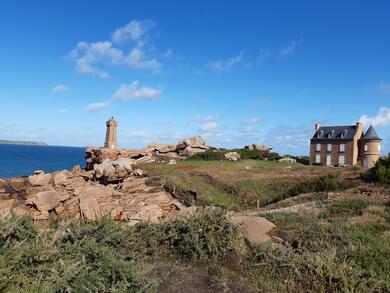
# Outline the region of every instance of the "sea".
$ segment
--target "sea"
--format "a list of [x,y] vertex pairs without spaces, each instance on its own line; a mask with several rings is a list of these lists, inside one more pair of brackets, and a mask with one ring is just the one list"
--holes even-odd
[[70,169],[76,165],[85,166],[84,155],[85,148],[79,147],[47,146],[23,145],[0,144],[0,178],[8,179],[12,177],[27,176],[31,175],[36,170],[42,170],[47,173],[50,173],[59,170]]

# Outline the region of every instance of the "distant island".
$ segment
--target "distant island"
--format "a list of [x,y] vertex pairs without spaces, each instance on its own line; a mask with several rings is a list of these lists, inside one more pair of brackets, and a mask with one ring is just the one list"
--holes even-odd
[[0,144],[8,144],[25,145],[32,145],[43,146],[47,146],[48,144],[44,142],[28,141],[16,141],[4,140],[0,140]]

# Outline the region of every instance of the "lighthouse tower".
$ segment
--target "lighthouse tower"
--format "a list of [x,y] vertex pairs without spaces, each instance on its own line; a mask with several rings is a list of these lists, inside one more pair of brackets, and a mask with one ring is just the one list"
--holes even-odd
[[104,146],[106,148],[116,149],[117,147],[117,126],[118,124],[114,117],[110,117],[112,118],[106,121],[107,130],[106,128],[106,136]]
[[371,125],[368,129],[366,133],[362,136],[361,141],[361,147],[362,153],[361,155],[364,169],[365,168],[370,168],[374,167],[376,162],[381,156],[380,150],[381,144],[382,139],[378,136],[373,126]]

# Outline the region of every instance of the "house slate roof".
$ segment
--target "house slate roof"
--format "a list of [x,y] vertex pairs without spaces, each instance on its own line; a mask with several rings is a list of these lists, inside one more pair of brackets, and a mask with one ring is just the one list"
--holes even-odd
[[373,126],[371,125],[368,129],[366,133],[364,134],[362,138],[365,139],[382,140],[377,134]]
[[348,126],[321,126],[314,134],[311,140],[352,140],[356,133],[356,125],[352,125]]

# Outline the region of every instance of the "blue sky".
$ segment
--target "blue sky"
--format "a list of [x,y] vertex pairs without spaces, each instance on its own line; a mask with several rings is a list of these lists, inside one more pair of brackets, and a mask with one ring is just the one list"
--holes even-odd
[[0,1],[0,139],[42,140],[54,145],[85,146],[103,144],[106,119],[113,115],[119,120],[119,146],[139,148],[151,141],[174,142],[188,135],[203,135],[209,144],[221,147],[240,147],[250,143],[268,144],[281,153],[307,154],[309,140],[316,122],[329,125],[353,124],[359,120],[375,126],[379,135],[384,139],[383,152],[390,152],[390,3],[385,1],[285,1],[36,1]]

